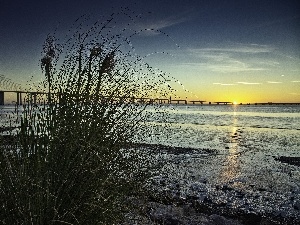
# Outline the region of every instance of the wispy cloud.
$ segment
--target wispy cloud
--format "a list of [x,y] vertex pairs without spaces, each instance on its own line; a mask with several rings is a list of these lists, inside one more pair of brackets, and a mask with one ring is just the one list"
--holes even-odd
[[300,83],[300,81],[290,81],[293,83]]
[[300,93],[290,93],[288,94],[293,95],[300,96]]
[[[191,19],[187,12],[182,12],[184,13],[174,16],[170,16],[162,18],[157,18],[144,21],[141,23],[137,23],[136,26],[135,30],[139,31],[140,30],[141,31],[140,34],[147,35],[147,36],[152,35],[156,35],[161,34],[161,31],[166,28],[185,22]],[[141,32],[144,31],[146,32]]]
[[236,72],[253,71],[259,71],[266,70],[263,68],[255,68],[248,65],[242,62],[238,61],[228,61],[227,63],[217,64],[213,64],[207,65],[207,68],[214,72],[221,72],[225,73]]
[[190,56],[196,59],[203,61],[198,65],[206,68],[214,72],[221,72],[226,73],[233,72],[254,71],[258,71],[269,70],[269,66],[270,67],[278,66],[279,63],[273,60],[269,60],[265,59],[262,61],[255,58],[260,54],[268,54],[273,52],[274,48],[266,45],[250,44],[241,44],[239,43],[235,44],[231,44],[225,47],[211,48],[205,48],[189,49]]
[[245,45],[239,44],[238,45],[234,45],[223,48],[207,48],[197,49],[197,51],[210,52],[223,52],[232,53],[241,53],[252,54],[265,53],[272,52],[274,49],[266,45],[249,44]]
[[267,81],[267,83],[272,84],[279,84],[283,82],[271,81]]
[[249,85],[260,85],[263,83],[259,83],[245,82],[237,82],[238,84]]
[[191,49],[196,53],[208,52],[225,53],[245,53],[249,54],[266,53],[273,52],[274,50],[274,48],[267,45],[251,44],[246,44],[236,43],[234,44],[229,44],[229,45],[225,47],[213,48],[205,48]]
[[184,22],[188,20],[187,18],[183,17],[178,17],[173,16],[169,17],[154,21],[149,23],[148,25],[146,24],[147,27],[152,29],[156,29],[158,30],[173,26]]
[[242,85],[261,85],[262,83],[245,82],[238,82],[234,83],[212,83],[215,85],[229,86]]

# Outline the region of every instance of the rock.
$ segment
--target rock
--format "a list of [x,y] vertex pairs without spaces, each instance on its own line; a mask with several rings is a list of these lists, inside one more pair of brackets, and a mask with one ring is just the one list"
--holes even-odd
[[247,213],[249,214],[245,214],[243,217],[243,220],[244,224],[248,225],[261,224],[261,220],[262,220],[261,216],[258,215],[254,213]]
[[226,207],[228,203],[229,202],[221,202],[216,205],[219,207]]
[[224,191],[229,191],[233,190],[233,188],[228,186],[229,185],[222,185],[224,186],[220,189]]
[[274,212],[272,213],[274,217],[280,217],[281,215],[281,211],[278,210],[274,210],[276,211],[272,211]]
[[163,219],[163,224],[168,225],[179,225],[183,223],[179,220],[171,217],[167,217],[164,221]]
[[264,192],[262,191],[268,191],[264,188],[258,188],[258,191]]
[[203,178],[199,179],[199,183],[200,182],[204,184],[208,183],[207,182],[207,178]]
[[159,184],[163,186],[166,186],[166,180],[165,179],[161,179],[160,181],[159,179]]
[[197,196],[199,198],[197,200],[200,202],[204,202],[207,198],[207,197],[204,193],[203,195],[201,194]]
[[214,223],[211,224],[218,225],[236,225],[240,224],[239,222],[227,219],[225,217],[218,215],[214,214],[210,216],[209,215],[209,219]]
[[189,189],[192,191],[199,193],[200,192],[205,192],[207,191],[207,187],[202,183],[196,182],[191,184]]
[[295,208],[293,209],[300,210],[300,201],[297,201],[295,202],[293,207]]
[[198,196],[194,195],[187,195],[187,199],[189,200],[193,200],[192,201],[198,200]]
[[241,197],[242,199],[245,195],[246,194],[240,191],[236,191],[236,197],[241,199]]
[[204,200],[204,204],[205,203],[211,204],[213,202],[212,199],[211,199],[208,197],[207,196]]

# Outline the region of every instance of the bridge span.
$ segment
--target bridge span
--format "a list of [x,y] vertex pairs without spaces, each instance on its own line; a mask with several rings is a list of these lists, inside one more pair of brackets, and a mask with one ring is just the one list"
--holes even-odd
[[22,93],[23,94],[29,94],[32,103],[37,104],[37,95],[46,94],[48,93],[44,92],[28,91],[11,91],[8,90],[4,91],[0,91],[0,105],[4,105],[5,103],[5,93],[16,93],[16,104],[18,105],[22,105],[23,103]]
[[[48,92],[36,91],[22,91],[18,90],[14,91],[10,90],[0,90],[0,105],[5,105],[5,93],[15,93],[16,95],[16,102],[15,100],[16,105],[22,105],[24,100],[21,95],[27,95],[27,99],[33,104],[40,104],[41,97],[40,99],[38,99],[38,95],[48,95]],[[140,97],[130,97],[129,96],[128,101],[133,103],[137,103],[156,104],[154,103],[163,104],[188,104],[188,102],[192,103],[194,105],[196,102],[202,105],[207,101],[197,100],[191,100],[189,101],[185,99],[172,99],[172,97],[166,98],[162,98]],[[285,103],[264,102],[260,103],[248,103],[245,105],[300,105],[300,103]],[[230,104],[230,105],[234,104],[233,102],[219,101],[217,102],[208,102],[208,105],[226,105]],[[51,94],[55,95],[59,93],[51,93]],[[239,105],[244,105],[241,103],[239,103]]]

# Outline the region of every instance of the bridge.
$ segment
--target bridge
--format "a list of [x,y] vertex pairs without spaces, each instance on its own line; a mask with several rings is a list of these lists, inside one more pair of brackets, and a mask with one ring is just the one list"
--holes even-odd
[[198,103],[202,104],[207,101],[195,100],[193,100],[188,102],[192,102],[192,104]]
[[229,102],[223,101],[225,102],[220,101],[222,102],[215,102],[217,105],[222,104],[226,105],[229,104],[233,104],[233,102]]
[[[28,97],[28,100],[29,98],[31,103],[35,104],[39,103],[37,101],[37,96],[40,95],[47,95],[48,93],[49,92],[33,91],[22,91],[0,90],[0,105],[4,105],[5,103],[5,93],[16,93],[16,105],[22,105],[23,103],[22,94],[30,95]],[[140,97],[129,97],[128,100],[129,101],[133,103],[135,102],[142,103],[147,103],[152,104],[156,103],[161,104],[173,104],[171,103],[180,104],[188,104],[187,100],[179,99],[172,99],[172,97],[166,98],[160,98]],[[188,101],[193,103],[193,104],[198,103],[202,104],[206,101],[197,100],[193,100],[193,101]],[[50,93],[53,94],[58,94],[56,93]]]
[[46,94],[47,94],[46,92],[28,91],[11,91],[7,90],[5,91],[1,90],[0,93],[0,105],[4,105],[5,103],[5,93],[16,93],[16,104],[18,105],[22,105],[23,103],[22,93],[23,94],[29,94],[30,96],[31,101],[33,104],[37,104],[37,95]]
[[[5,93],[15,93],[16,95],[16,102],[15,100],[16,105],[22,105],[24,100],[22,97],[23,94],[26,94],[28,98],[27,99],[33,104],[39,104],[37,96],[40,95],[48,95],[48,92],[38,91],[26,91],[14,90],[16,91],[10,90],[0,90],[0,105],[5,105]],[[172,97],[166,98],[161,98],[139,97],[130,97],[126,99],[128,100],[128,101],[133,103],[137,102],[138,103],[145,103],[152,104],[156,103],[161,104],[173,104],[171,103],[180,104],[188,104],[188,102],[194,104],[198,103],[202,104],[207,101],[197,100],[192,100],[188,101],[185,99],[172,99]],[[285,103],[265,102],[261,102],[259,103],[247,103],[247,105],[300,105],[300,103]],[[217,102],[212,102],[214,103],[218,105],[224,105],[233,104],[233,102],[225,101],[219,101]],[[59,93],[50,93],[54,95]],[[207,104],[211,105],[212,101]],[[244,104],[240,103],[238,104],[242,105]]]
[[[128,100],[129,101],[133,103],[137,102],[138,103],[145,103],[152,104],[156,103],[161,104],[173,104],[171,103],[180,104],[188,104],[188,102],[194,104],[198,103],[203,104],[207,101],[199,100],[192,100],[188,101],[185,99],[172,99],[171,97],[167,98],[161,98],[139,97],[129,97]],[[30,100],[31,103],[36,104],[38,103],[38,99],[37,96],[40,95],[47,95],[48,93],[49,92],[37,91],[26,91],[14,90],[16,91],[10,90],[0,90],[0,105],[5,105],[5,93],[15,93],[16,95],[16,102],[15,100],[16,105],[22,105],[24,100],[22,97],[23,94],[29,95],[27,99]],[[285,102],[287,103],[265,102],[261,102],[259,103],[247,103],[247,105],[300,105],[300,103],[291,103]],[[233,104],[233,102],[225,101],[216,101],[218,102],[212,102],[214,103],[218,105],[224,105]],[[207,104],[211,105],[212,101]],[[54,95],[58,93],[50,93]],[[238,104],[243,105],[243,102]]]
[[[48,93],[49,92],[33,91],[21,91],[15,90],[17,91],[7,90],[0,90],[0,105],[4,105],[5,103],[5,93],[15,93],[16,95],[16,105],[21,105],[23,104],[23,100],[22,95],[23,94],[29,95],[30,102],[34,104],[37,104],[37,96],[40,95],[47,95]],[[170,105],[171,101],[181,102],[179,101],[185,101],[186,103],[186,100],[172,100],[171,97],[169,99],[167,98],[158,98],[140,97],[131,97],[127,99],[133,103],[136,102],[141,103],[145,103],[153,104],[155,103],[162,104],[166,103]],[[50,93],[53,94],[58,94],[56,93]]]
[[187,104],[187,100],[183,100],[178,99],[174,100],[171,100],[170,103],[174,102],[178,104],[183,103],[183,104]]

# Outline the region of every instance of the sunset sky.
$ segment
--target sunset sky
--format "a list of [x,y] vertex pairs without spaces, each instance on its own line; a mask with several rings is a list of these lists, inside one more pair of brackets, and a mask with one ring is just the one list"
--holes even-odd
[[142,17],[133,24],[132,30],[150,29],[132,38],[132,42],[138,55],[147,56],[144,60],[154,67],[158,68],[183,83],[177,87],[181,99],[213,101],[233,101],[245,103],[264,102],[300,102],[300,5],[298,0],[230,0],[226,1],[206,0],[167,0],[137,1],[129,0],[125,1],[117,0],[104,1],[100,0],[75,0],[69,1],[55,0],[49,1],[39,0],[1,0],[0,13],[0,75],[10,78],[14,82],[22,84],[29,80],[36,81],[44,78],[39,66],[41,55],[42,46],[47,34],[56,31],[60,33],[66,33],[75,19],[84,14],[90,16],[92,21],[97,21],[119,10],[123,5]]

